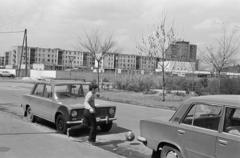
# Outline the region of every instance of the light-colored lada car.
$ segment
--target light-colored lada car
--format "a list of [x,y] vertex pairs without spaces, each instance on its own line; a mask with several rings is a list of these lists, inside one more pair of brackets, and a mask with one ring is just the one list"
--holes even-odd
[[152,157],[171,158],[240,158],[240,95],[211,95],[209,96],[202,96],[189,99],[184,102],[170,119],[165,118],[165,119],[154,118],[150,120],[140,120],[140,128],[141,136],[137,139],[153,150]]
[[[88,90],[89,83],[81,81],[59,80],[50,80],[46,81],[39,81],[35,83],[30,93],[23,95],[23,103],[21,104],[24,110],[24,116],[26,116],[28,120],[32,122],[36,120],[36,118],[41,118],[56,124],[56,130],[62,133],[66,133],[67,128],[71,126],[81,124],[83,121],[83,111],[84,105],[83,107],[84,97]],[[97,123],[101,130],[107,132],[112,128],[113,121],[116,120],[115,116],[116,110],[116,106],[109,106],[98,104],[96,104],[96,117]]]

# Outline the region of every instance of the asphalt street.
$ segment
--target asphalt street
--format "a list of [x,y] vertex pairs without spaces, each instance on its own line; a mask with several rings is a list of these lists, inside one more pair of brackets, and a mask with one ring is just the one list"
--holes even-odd
[[2,81],[0,81],[0,157],[14,158],[51,157],[55,158],[76,157],[94,157],[99,158],[103,157],[105,158],[120,157],[143,158],[150,157],[151,152],[152,151],[136,140],[129,142],[125,140],[125,133],[130,130],[134,132],[137,137],[140,134],[139,129],[139,121],[142,119],[146,119],[159,116],[164,117],[170,117],[173,113],[173,111],[127,104],[97,100],[96,104],[104,103],[105,104],[118,106],[116,115],[117,119],[112,129],[109,133],[101,133],[97,136],[98,146],[92,146],[85,142],[87,135],[87,131],[81,131],[72,137],[68,138],[66,135],[58,134],[54,128],[54,125],[42,120],[37,123],[30,123],[25,120],[23,116],[23,112],[20,106],[22,94],[29,93],[32,86],[31,84]]

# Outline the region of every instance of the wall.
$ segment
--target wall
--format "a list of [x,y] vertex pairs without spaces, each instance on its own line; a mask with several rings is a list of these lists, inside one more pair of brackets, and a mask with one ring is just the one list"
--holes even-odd
[[30,77],[33,78],[56,78],[56,72],[54,69],[53,71],[49,70],[50,71],[42,70],[44,71],[38,70],[31,70],[30,73]]
[[94,79],[97,80],[97,73],[89,72],[73,71],[56,71],[56,78],[61,79],[70,79],[83,80],[83,79],[87,81],[93,81]]

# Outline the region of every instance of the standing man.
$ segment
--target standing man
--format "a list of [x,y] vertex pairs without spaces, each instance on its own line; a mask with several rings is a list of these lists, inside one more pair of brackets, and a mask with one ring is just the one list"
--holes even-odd
[[71,129],[76,129],[85,127],[89,127],[90,129],[88,141],[91,143],[95,143],[96,141],[96,134],[97,130],[96,123],[96,118],[95,114],[96,110],[95,103],[95,97],[96,91],[98,87],[96,84],[93,84],[89,85],[89,92],[86,94],[84,104],[83,121],[83,122],[80,126],[76,126],[67,129],[67,134],[69,137]]

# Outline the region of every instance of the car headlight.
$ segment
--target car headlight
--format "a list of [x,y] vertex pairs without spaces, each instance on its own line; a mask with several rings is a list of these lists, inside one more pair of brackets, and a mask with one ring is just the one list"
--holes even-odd
[[71,113],[72,118],[73,117],[76,117],[77,115],[77,111],[75,110],[74,109]]
[[115,108],[113,107],[111,108],[109,108],[109,113],[112,117],[115,113]]

